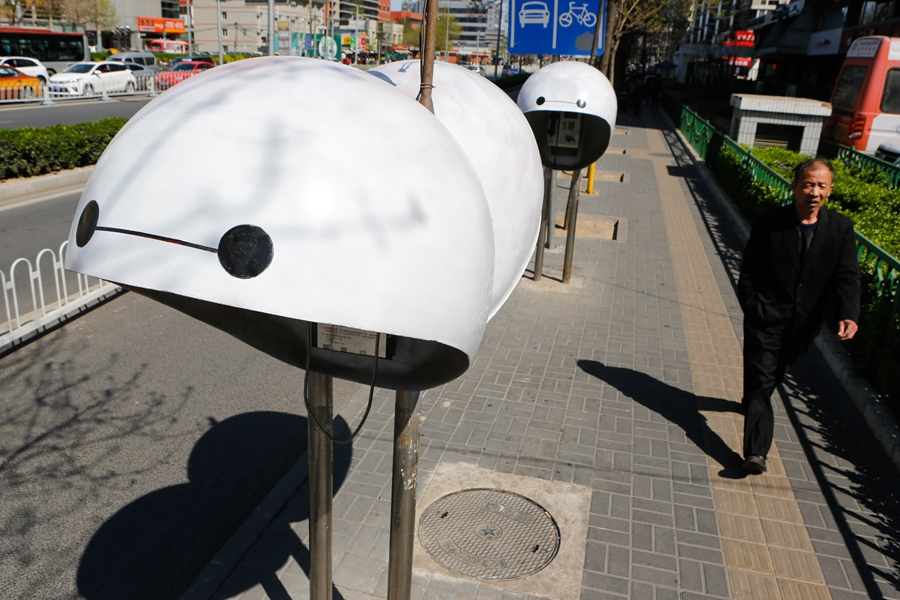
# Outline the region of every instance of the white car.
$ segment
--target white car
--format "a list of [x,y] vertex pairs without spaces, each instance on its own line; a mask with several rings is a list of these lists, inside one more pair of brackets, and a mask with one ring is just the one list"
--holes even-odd
[[30,76],[36,77],[41,80],[42,85],[46,84],[50,77],[48,70],[41,62],[36,59],[24,57],[0,57],[0,66],[7,66],[12,67]]
[[117,92],[133,93],[136,88],[136,80],[133,74],[123,63],[107,62],[84,62],[74,64],[63,72],[51,76],[49,85],[51,94],[56,95],[89,96],[104,92],[110,93]]
[[877,149],[874,154],[875,157],[893,164],[900,164],[900,135],[895,135],[882,142]]
[[520,27],[524,27],[527,24],[540,24],[545,28],[549,25],[550,14],[547,3],[537,1],[530,1],[522,4],[519,14]]

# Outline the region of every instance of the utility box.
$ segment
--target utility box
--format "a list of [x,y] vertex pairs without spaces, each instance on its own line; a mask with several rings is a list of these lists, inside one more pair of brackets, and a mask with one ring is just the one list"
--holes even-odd
[[824,117],[831,115],[831,104],[823,101],[799,98],[744,94],[732,94],[730,103],[734,107],[730,131],[730,137],[739,143],[752,147],[781,147],[807,155],[816,155],[821,135]]

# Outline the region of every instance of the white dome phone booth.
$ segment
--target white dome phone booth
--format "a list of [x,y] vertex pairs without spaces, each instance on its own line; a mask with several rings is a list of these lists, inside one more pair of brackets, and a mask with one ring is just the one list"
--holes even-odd
[[[81,197],[69,237],[68,269],[112,281],[201,320],[286,363],[306,370],[304,393],[309,415],[311,598],[331,598],[331,377],[397,390],[389,598],[409,598],[417,457],[419,391],[449,382],[468,369],[482,339],[487,320],[497,312],[522,275],[538,234],[541,205],[540,153],[525,117],[510,99],[483,78],[452,65],[436,68],[433,115],[415,100],[417,63],[380,68],[375,75],[315,58],[271,57],[235,62],[190,78],[152,101],[121,130],[100,159]],[[463,105],[475,99],[485,118],[473,128]],[[191,161],[172,160],[190,147]],[[380,161],[381,155],[404,156],[403,160]]]
[[617,99],[614,89],[603,73],[586,63],[571,61],[555,62],[542,68],[526,80],[519,93],[517,102],[531,126],[539,149],[547,183],[542,221],[535,257],[535,280],[541,280],[544,249],[544,235],[552,234],[556,218],[552,213],[552,186],[551,170],[573,170],[566,224],[567,239],[562,281],[568,284],[571,274],[577,215],[578,196],[580,192],[581,170],[597,161],[607,149],[614,129],[617,115]]

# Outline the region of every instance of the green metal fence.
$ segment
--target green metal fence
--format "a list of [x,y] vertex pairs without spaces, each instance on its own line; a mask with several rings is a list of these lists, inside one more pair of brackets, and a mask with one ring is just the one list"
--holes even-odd
[[[719,151],[726,149],[738,157],[739,168],[749,175],[752,181],[764,183],[776,193],[783,205],[793,201],[790,182],[763,163],[725,134],[717,130],[708,122],[670,96],[664,95],[662,103],[663,107],[704,161],[712,166],[714,173]],[[860,233],[856,232],[859,260],[865,277],[872,277],[862,284],[872,286],[879,301],[890,303],[889,315],[885,316],[886,321],[877,323],[878,332],[868,332],[881,340],[875,354],[880,355],[878,368],[869,369],[876,383],[885,380],[886,370],[896,369],[897,357],[886,356],[894,346],[896,333],[900,319],[900,262]],[[887,176],[892,187],[900,187],[900,168],[886,162],[834,143],[824,142],[819,148],[822,155],[840,161],[848,166],[858,166],[862,168],[877,168]],[[865,361],[876,357],[858,357]]]
[[878,170],[886,176],[890,187],[895,189],[900,186],[900,167],[870,155],[865,154],[854,149],[828,140],[821,140],[819,146],[818,151],[820,155],[837,160],[848,166],[856,166],[864,169],[873,168]]

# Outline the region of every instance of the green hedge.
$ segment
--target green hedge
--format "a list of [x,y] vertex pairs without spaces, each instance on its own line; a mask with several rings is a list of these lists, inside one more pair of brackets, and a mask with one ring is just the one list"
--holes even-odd
[[[836,160],[832,162],[835,172],[834,189],[827,203],[828,207],[848,216],[853,220],[857,230],[894,257],[900,256],[900,231],[896,228],[900,220],[900,190],[889,188],[887,176],[873,168],[863,169],[855,166],[849,167]],[[753,149],[753,155],[784,177],[790,181],[795,167],[811,157],[779,148]]]
[[107,146],[128,119],[123,117],[102,119],[98,121],[73,125],[56,125],[44,128],[27,128],[0,130],[0,180],[12,178],[33,176],[95,164]]

